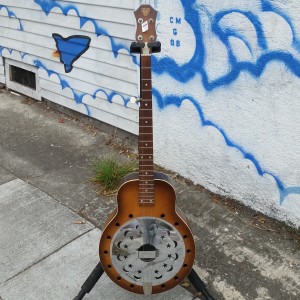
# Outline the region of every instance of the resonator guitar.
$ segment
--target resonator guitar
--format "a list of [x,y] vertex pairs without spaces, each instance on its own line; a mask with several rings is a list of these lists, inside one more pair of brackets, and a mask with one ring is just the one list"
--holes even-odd
[[137,26],[136,41],[131,46],[131,52],[140,55],[140,98],[135,100],[139,106],[139,134],[138,145],[139,171],[128,175],[122,180],[117,195],[117,208],[110,216],[106,222],[100,241],[99,250],[100,258],[103,269],[114,282],[123,288],[135,293],[148,295],[161,293],[174,287],[183,281],[191,272],[195,256],[195,245],[192,233],[185,216],[176,204],[176,195],[170,179],[166,174],[154,172],[153,147],[152,86],[152,73],[151,56],[161,50],[161,44],[157,42],[156,25],[157,12],[149,5],[142,5],[135,13]]

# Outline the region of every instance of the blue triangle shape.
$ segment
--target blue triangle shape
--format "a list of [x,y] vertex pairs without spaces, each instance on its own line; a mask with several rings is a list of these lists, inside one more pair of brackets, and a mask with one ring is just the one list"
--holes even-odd
[[91,40],[91,37],[76,35],[65,38],[58,34],[54,34],[52,35],[56,42],[56,46],[58,51],[59,51],[60,56],[60,60],[64,65],[66,74],[72,71],[74,62],[80,58],[89,48]]

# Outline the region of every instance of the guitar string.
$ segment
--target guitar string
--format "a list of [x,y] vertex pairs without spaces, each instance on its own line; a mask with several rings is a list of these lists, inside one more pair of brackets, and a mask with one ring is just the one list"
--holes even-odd
[[[145,165],[145,157],[149,156],[153,157],[153,122],[151,122],[150,133],[148,132],[147,127],[145,127],[143,123],[140,125],[140,130],[142,134],[142,137],[147,136],[146,139],[147,141],[150,134],[152,140],[147,143],[152,143],[152,147],[147,147],[141,149],[140,154],[140,160],[138,160],[142,163],[141,170],[142,174],[145,175],[148,171],[152,175],[149,180],[145,181],[145,176],[141,176],[142,182],[140,183],[145,184],[143,182],[150,183],[151,193],[150,191],[151,199],[149,199],[154,201],[154,189],[151,188],[154,188],[153,175],[153,166]],[[142,56],[141,61],[142,71],[142,79],[146,79],[147,85],[151,80],[151,56]],[[141,111],[140,115],[142,118],[139,122],[143,122],[144,118],[147,117],[152,118],[152,102],[151,104],[150,111],[146,111],[145,108],[146,104],[149,104],[148,101],[150,97],[146,97],[145,93],[144,84],[143,80],[141,80],[142,99],[144,95],[145,97],[146,103],[142,100],[140,104],[141,106]],[[150,204],[145,202],[148,201],[148,196],[144,198],[142,195],[148,195],[143,192],[148,192],[147,189],[140,187],[142,193],[141,198],[143,210],[146,217],[149,216],[150,208]],[[145,222],[145,228],[144,228],[146,236],[146,245],[151,242],[147,240],[150,238],[150,233],[149,222]],[[150,275],[152,279],[153,266],[154,265],[150,264]],[[152,284],[152,280],[149,282],[145,282],[145,275],[143,275],[143,282],[147,284]],[[147,268],[147,262],[143,262],[143,266]],[[144,138],[141,138],[142,143],[144,143]]]

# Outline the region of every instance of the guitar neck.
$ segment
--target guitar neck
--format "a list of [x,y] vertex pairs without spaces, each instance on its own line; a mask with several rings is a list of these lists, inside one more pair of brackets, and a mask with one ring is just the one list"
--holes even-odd
[[139,205],[154,205],[154,171],[153,148],[153,127],[152,104],[152,73],[151,54],[143,55],[142,53],[141,58],[140,71],[141,75],[140,79],[141,95],[141,99],[139,113]]

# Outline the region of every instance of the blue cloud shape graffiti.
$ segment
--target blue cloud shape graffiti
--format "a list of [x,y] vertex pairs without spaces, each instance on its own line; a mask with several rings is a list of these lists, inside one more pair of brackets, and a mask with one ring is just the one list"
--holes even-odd
[[60,61],[64,64],[65,68],[65,72],[68,73],[72,71],[73,67],[73,63],[81,57],[89,48],[91,40],[91,38],[86,36],[81,36],[77,35],[64,38],[60,35],[58,34],[54,34],[52,35],[56,42],[56,45],[60,55]]
[[[259,18],[254,14],[247,11],[237,10],[238,9],[222,11],[215,15],[212,24],[212,30],[226,46],[231,67],[228,73],[214,80],[210,80],[205,68],[204,63],[206,55],[206,51],[203,39],[202,26],[196,6],[197,0],[181,0],[185,15],[185,19],[193,29],[196,40],[196,47],[194,55],[190,61],[183,65],[178,65],[173,58],[165,56],[162,58],[153,57],[153,69],[156,74],[161,74],[166,73],[176,80],[185,83],[192,79],[196,74],[200,74],[202,79],[201,83],[207,91],[211,91],[222,86],[226,86],[233,82],[237,79],[241,72],[246,71],[259,79],[268,63],[272,61],[278,61],[282,62],[298,77],[300,77],[300,61],[290,53],[282,51],[268,51],[268,45]],[[154,94],[161,109],[169,105],[181,106],[182,101],[186,99],[190,101],[198,111],[202,126],[211,126],[217,129],[224,138],[227,145],[236,149],[242,154],[244,158],[250,160],[254,165],[259,175],[269,175],[273,177],[279,190],[280,196],[281,205],[289,194],[300,194],[300,187],[287,187],[278,176],[262,168],[259,162],[252,153],[250,153],[241,146],[231,140],[226,132],[218,125],[210,121],[205,118],[201,107],[196,99],[187,94],[181,97],[174,95],[161,95],[159,91],[155,89]],[[231,35],[240,39],[244,42],[251,53],[252,51],[250,45],[244,37],[237,32],[229,30],[222,30],[219,24],[220,20],[225,16],[233,12],[241,14],[247,18],[253,25],[257,33],[258,44],[262,50],[265,50],[255,63],[238,61],[234,55],[228,40]],[[300,45],[295,35],[295,30],[291,20],[279,10],[272,6],[268,0],[261,0],[261,7],[262,11],[270,11],[278,14],[286,20],[291,27],[294,35],[294,47]]]
[[21,21],[11,9],[6,6],[2,5],[0,5],[0,10],[3,9],[5,9],[7,12],[9,17],[12,18],[16,18],[18,20],[20,29],[22,31],[24,31],[23,25]]
[[[91,22],[94,26],[95,28],[95,32],[97,36],[104,35],[109,37],[111,42],[112,48],[112,52],[114,53],[115,59],[118,55],[120,49],[126,49],[129,53],[129,48],[124,44],[116,42],[116,39],[109,35],[107,31],[99,25],[98,21],[92,18],[87,17],[80,14],[80,12],[77,7],[73,4],[67,3],[69,4],[63,4],[55,0],[34,0],[34,2],[38,4],[42,9],[45,13],[48,16],[52,9],[56,7],[60,9],[64,15],[68,16],[67,15],[71,10],[75,11],[80,20],[80,27],[82,28],[87,22]],[[133,62],[136,64],[138,64],[135,56],[132,56]]]
[[[57,72],[47,68],[45,64],[39,60],[34,60],[34,65],[39,69],[44,69],[47,73],[49,77],[54,74],[59,78],[62,89],[69,88],[72,92],[74,96],[74,100],[75,100],[77,104],[84,104],[86,108],[87,109],[87,113],[90,117],[90,112],[88,107],[89,106],[83,103],[83,97],[91,94],[80,92],[79,92],[74,88],[64,79],[62,75]],[[107,97],[107,99],[111,104],[114,96],[120,96],[123,100],[126,107],[130,100],[124,96],[113,91],[108,92],[108,91],[98,88],[92,95],[93,99],[96,99],[98,92],[103,92]]]

